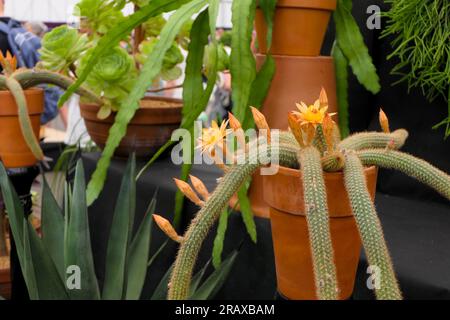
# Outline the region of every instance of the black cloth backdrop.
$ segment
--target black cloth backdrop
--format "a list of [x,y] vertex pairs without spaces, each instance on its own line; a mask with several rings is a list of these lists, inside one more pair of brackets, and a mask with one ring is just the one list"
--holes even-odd
[[[407,299],[450,299],[450,209],[449,202],[409,177],[393,171],[380,170],[376,204],[401,287]],[[350,125],[352,131],[378,129],[378,111],[381,105],[389,117],[392,128],[406,128],[411,134],[403,150],[423,158],[447,172],[450,172],[449,152],[450,140],[443,140],[444,131],[430,128],[446,116],[446,101],[442,98],[430,104],[417,88],[408,93],[406,84],[392,85],[398,78],[389,74],[396,61],[386,61],[387,55],[391,52],[390,39],[379,39],[380,30],[369,30],[366,26],[367,15],[366,10],[369,5],[377,4],[384,9],[383,1],[361,0],[354,2],[353,12],[359,24],[381,79],[382,91],[376,95],[369,94],[351,75],[350,82]],[[275,297],[276,283],[270,224],[269,220],[257,218],[258,243],[253,244],[246,233],[239,213],[233,213],[230,218],[225,244],[224,255],[240,246],[240,252],[230,276],[216,297],[226,299],[271,299]],[[115,159],[110,168],[105,188],[99,200],[90,208],[91,228],[97,273],[103,280],[106,245],[115,201],[125,164],[124,160]],[[136,220],[141,219],[154,192],[158,190],[157,212],[169,218],[173,217],[175,186],[171,178],[179,175],[180,167],[173,165],[167,155],[153,165],[138,182]],[[173,261],[176,253],[176,247],[172,242],[149,270],[148,279],[142,298],[148,298],[160,279]],[[362,253],[354,294],[354,299],[373,299],[373,293],[367,289],[366,259]],[[216,168],[208,166],[194,166],[192,174],[201,178],[211,191],[221,173]],[[197,268],[201,267],[210,259],[215,229],[208,236],[200,255]],[[181,231],[185,230],[198,208],[186,201]],[[83,156],[88,177],[92,173],[98,160],[98,154],[87,154]],[[151,249],[152,254],[166,240],[165,236],[155,227]],[[333,22],[330,27],[322,54],[329,54],[334,36]]]

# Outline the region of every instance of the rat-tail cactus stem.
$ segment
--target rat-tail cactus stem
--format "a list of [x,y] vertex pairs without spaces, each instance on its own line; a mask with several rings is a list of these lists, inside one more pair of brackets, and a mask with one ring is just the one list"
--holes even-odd
[[434,189],[446,198],[450,200],[450,175],[440,170],[423,160],[415,157],[408,154],[392,150],[382,150],[370,149],[357,152],[364,165],[374,165],[385,168],[398,170],[412,177]]
[[355,134],[345,139],[339,144],[338,149],[346,149],[357,150],[375,148],[384,148],[387,146],[391,146],[392,149],[400,149],[404,144],[408,136],[408,132],[403,129],[399,129],[389,134],[383,133],[371,132],[367,132]]
[[[258,149],[251,146],[251,143],[249,147],[250,152],[247,159],[247,164],[232,166],[222,179],[214,191],[197,214],[183,237],[171,277],[168,295],[168,299],[173,300],[182,300],[188,298],[193,269],[203,242],[209,231],[222,212],[226,209],[229,200],[237,191],[245,180],[261,167]],[[291,150],[285,150],[281,144],[279,148],[267,148],[269,155],[274,152],[278,152],[280,165],[291,166],[297,162],[296,156],[292,154]],[[257,143],[257,140],[252,143]]]
[[18,110],[18,117],[22,133],[25,141],[33,154],[38,160],[42,160],[44,158],[44,154],[34,133],[30,118],[28,112],[27,104],[24,92],[19,82],[15,79],[11,77],[7,77],[5,80],[5,84],[6,86],[13,96],[16,102]]
[[363,165],[357,155],[353,152],[349,152],[344,156],[346,157],[344,171],[345,184],[352,208],[369,264],[378,270],[374,275],[378,277],[375,281],[375,290],[377,298],[383,300],[400,300],[402,297],[394,271],[389,253],[385,242],[381,224],[377,216],[371,197],[367,188]]
[[[27,89],[39,85],[44,84],[48,84],[55,85],[63,89],[66,89],[74,83],[74,80],[68,77],[58,73],[42,70],[20,70],[20,69],[14,73],[13,76],[21,85],[23,89]],[[88,99],[94,103],[101,105],[103,104],[102,99],[93,92],[85,87],[81,86],[76,92],[78,94]],[[0,85],[1,87],[1,80]]]
[[327,150],[327,145],[322,125],[321,124],[317,126],[316,130],[316,134],[313,142],[314,146],[318,149],[321,155],[323,155]]
[[336,271],[333,256],[333,250],[330,231],[327,198],[321,162],[320,153],[315,147],[307,147],[299,152],[299,159],[301,167],[304,195],[305,212],[308,226],[311,249],[313,260],[316,289],[317,295],[319,299],[337,299],[337,292],[338,294]]
[[334,151],[322,157],[321,161],[322,163],[322,167],[325,172],[337,172],[342,170],[344,166],[345,160],[344,155],[342,152],[338,151]]

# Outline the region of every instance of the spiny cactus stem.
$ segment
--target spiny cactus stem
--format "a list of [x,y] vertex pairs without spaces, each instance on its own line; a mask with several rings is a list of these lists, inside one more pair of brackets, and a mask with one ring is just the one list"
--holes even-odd
[[[215,222],[228,205],[229,200],[237,191],[243,182],[261,166],[259,152],[254,152],[255,148],[249,147],[250,153],[248,156],[248,164],[234,166],[224,175],[219,184],[193,220],[185,234],[179,250],[170,282],[170,286],[168,295],[168,299],[173,300],[187,299],[193,270],[201,246],[210,229]],[[292,154],[291,150],[285,150],[281,144],[279,150],[268,148],[269,157],[271,152],[278,152],[280,163],[288,166],[292,166],[292,161],[297,161],[296,156]]]
[[363,165],[357,155],[352,152],[348,152],[345,156],[344,176],[346,189],[349,197],[353,213],[355,217],[361,238],[369,264],[376,268],[374,274],[377,278],[375,280],[375,290],[377,298],[383,300],[397,300],[402,298],[394,271],[389,253],[385,242],[381,224],[377,216],[371,197],[367,188]]
[[316,129],[316,135],[314,139],[313,144],[319,151],[322,156],[327,150],[327,145],[326,140],[324,134],[322,125],[318,125]]
[[382,150],[370,149],[357,152],[364,165],[375,165],[384,168],[398,170],[412,177],[434,189],[446,198],[450,200],[450,175],[438,169],[427,162],[411,155],[393,150]]
[[321,161],[322,163],[322,167],[325,172],[337,172],[342,170],[344,166],[345,160],[343,153],[339,151],[334,151],[322,157]]
[[333,256],[333,250],[330,231],[328,207],[327,206],[327,198],[321,162],[320,152],[315,147],[307,147],[299,152],[299,159],[301,166],[302,179],[303,183],[305,212],[307,220],[314,270],[316,289],[317,295],[319,299],[329,299],[336,300],[338,295],[337,280],[336,271]]
[[[50,84],[55,85],[63,89],[67,89],[71,85],[74,83],[74,80],[68,77],[58,73],[42,70],[20,70],[13,74],[13,76],[21,85],[25,89],[33,87],[38,85],[45,84]],[[84,87],[81,87],[75,92],[88,99],[94,103],[102,105],[103,103],[102,99],[92,91]]]
[[372,132],[357,133],[345,139],[339,144],[337,149],[344,150],[357,150],[375,148],[385,148],[388,146],[394,149],[400,149],[404,144],[408,136],[408,132],[404,129],[400,129],[388,134],[384,133]]

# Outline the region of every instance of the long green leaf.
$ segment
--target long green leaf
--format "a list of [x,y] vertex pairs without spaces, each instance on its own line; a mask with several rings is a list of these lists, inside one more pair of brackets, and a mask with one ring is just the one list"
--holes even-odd
[[278,0],[259,0],[259,5],[260,7],[263,12],[264,18],[267,25],[267,48],[270,48],[272,43],[273,27],[273,22],[277,1]]
[[226,210],[221,214],[219,219],[216,237],[215,237],[213,245],[212,260],[214,268],[217,269],[219,268],[222,262],[222,258],[223,246],[225,238],[225,234],[228,226],[229,210]]
[[244,122],[247,112],[250,93],[252,84],[256,76],[256,63],[250,46],[252,39],[253,24],[255,13],[255,7],[256,5],[254,0],[240,0],[238,1],[233,1],[232,8],[232,21],[233,25],[232,34],[232,50],[230,58],[232,83],[232,96],[234,105],[233,109],[233,113],[242,124]]
[[256,227],[250,201],[247,195],[249,184],[245,184],[238,191],[237,195],[238,195],[240,209],[244,223],[246,227],[247,232],[254,243],[258,242],[257,241],[257,234]]
[[135,161],[133,155],[128,161],[123,177],[114,212],[113,219],[108,242],[106,258],[106,263],[105,276],[103,288],[102,299],[109,300],[121,300],[125,290],[124,285],[127,250],[129,241],[133,226],[135,210],[136,192],[135,183]]
[[70,293],[72,299],[91,299],[95,300],[100,298],[100,294],[95,272],[91,246],[86,199],[86,191],[83,165],[81,160],[79,160],[76,169],[69,221],[68,225],[66,245],[65,260],[66,268],[73,265],[77,266],[81,269],[82,281],[81,290],[71,290]]
[[33,262],[32,251],[29,236],[26,218],[22,218],[22,230],[24,230],[23,234],[23,238],[21,242],[23,243],[22,250],[23,248],[22,255],[19,255],[19,259],[21,267],[22,272],[26,283],[30,299],[33,300],[37,300],[40,298],[39,293],[36,276],[35,270]]
[[156,288],[150,300],[165,300],[167,297],[168,288],[170,277],[172,273],[173,269],[173,264],[167,271]]
[[338,108],[339,126],[342,138],[346,137],[350,134],[349,123],[349,116],[348,85],[348,62],[342,51],[336,41],[333,46],[332,53],[334,60],[336,76],[336,86],[337,92]]
[[190,289],[190,296],[192,296],[198,288],[208,267],[210,263],[210,261],[208,261],[197,274],[196,273],[192,279]]
[[45,177],[43,177],[42,203],[41,207],[42,211],[41,213],[42,219],[42,240],[45,247],[52,259],[57,269],[61,279],[65,279],[64,256],[64,231],[65,225],[63,213],[54,197]]
[[378,76],[374,65],[370,56],[362,35],[357,24],[352,15],[351,10],[352,4],[351,0],[338,0],[337,8],[334,14],[334,19],[336,27],[336,37],[338,44],[348,61],[354,73],[358,80],[366,89],[375,94],[379,92],[381,88]]
[[97,63],[109,50],[115,46],[135,28],[145,22],[150,18],[158,15],[164,12],[168,12],[176,9],[192,0],[152,0],[149,4],[141,8],[133,14],[127,17],[100,39],[86,64],[87,66],[82,73],[78,75],[78,79],[74,84],[70,86],[66,92],[61,98],[58,105],[62,106],[87,78],[89,74]]
[[22,134],[28,146],[33,154],[38,160],[42,160],[44,157],[42,149],[41,149],[37,138],[34,133],[32,125],[28,112],[27,103],[23,89],[18,81],[11,77],[6,77],[6,86],[9,90],[13,96],[17,105],[18,111],[18,116]]
[[136,234],[131,244],[127,261],[126,300],[138,300],[140,297],[145,280],[147,272],[151,237],[151,233],[153,222],[152,216],[155,210],[156,202],[156,194],[153,198]]
[[221,0],[209,0],[209,8],[208,6],[209,14],[210,33],[214,42],[215,41],[216,41],[215,35],[216,29],[217,19],[219,11],[220,4]]
[[220,289],[231,271],[239,251],[233,251],[223,262],[220,268],[214,271],[206,280],[203,284],[190,298],[192,300],[205,300],[213,298],[214,296]]
[[115,150],[126,133],[127,126],[133,117],[136,111],[139,107],[139,103],[154,79],[161,70],[166,51],[171,47],[173,41],[182,27],[191,16],[200,10],[206,4],[206,0],[194,0],[184,5],[175,12],[169,19],[167,23],[161,31],[159,39],[144,65],[135,85],[127,98],[122,104],[115,118],[115,123],[111,128],[109,134],[104,150],[90,181],[87,189],[88,205],[92,204],[98,196],[103,187],[110,161]]
[[[24,231],[27,236],[25,236],[24,241],[29,241],[29,253],[31,253],[32,261],[32,266],[29,267],[34,269],[36,277],[36,281],[39,299],[44,300],[61,300],[70,298],[66,290],[65,281],[60,277],[59,272],[49,254],[44,247],[41,240],[32,226],[28,221],[24,220]],[[25,227],[28,230],[25,232]]]

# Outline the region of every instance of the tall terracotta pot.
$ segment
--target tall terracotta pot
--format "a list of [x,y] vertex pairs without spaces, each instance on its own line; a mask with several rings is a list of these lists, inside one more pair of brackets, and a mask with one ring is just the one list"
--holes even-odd
[[[127,129],[126,135],[121,141],[119,147],[115,150],[115,155],[121,157],[127,157],[133,152],[139,157],[148,157],[157,152],[159,148],[169,140],[173,131],[178,128],[181,122],[182,114],[182,100],[178,99],[162,97],[146,97],[140,102],[140,107],[136,112]],[[99,105],[82,103],[80,105],[81,115],[85,122],[87,130],[93,141],[103,150],[108,137],[110,128],[114,124],[115,114],[110,115],[108,118],[101,120],[97,118],[97,113],[99,109]]]
[[[276,55],[307,56],[318,56],[320,52],[331,14],[336,8],[336,0],[278,0],[274,17],[273,36],[271,52]],[[267,33],[267,29],[262,10],[258,8],[256,12],[255,24],[260,52],[266,54],[268,50],[266,42]]]
[[[33,154],[26,143],[23,137],[19,122],[17,105],[11,93],[5,90],[0,90],[0,97],[0,158],[6,168],[11,168],[26,167],[33,166],[37,161]],[[40,118],[44,108],[44,93],[42,89],[29,89],[24,91],[27,103],[28,111],[35,136],[39,138]]]
[[[334,63],[332,57],[318,56],[320,57],[306,57],[274,56],[276,67],[276,72],[266,99],[262,108],[262,112],[265,116],[269,125],[273,129],[288,130],[288,125],[287,116],[289,112],[296,109],[295,103],[302,101],[311,105],[318,97],[322,87],[326,90],[329,102],[329,112],[337,112],[337,104],[335,74]],[[269,218],[269,209],[263,198],[263,179],[258,171],[252,178],[252,183],[249,192],[249,196],[251,203],[253,213],[258,217]],[[259,66],[264,62],[265,56],[258,53],[256,59]],[[232,208],[236,203],[238,198],[234,197],[230,203]]]
[[[294,300],[313,300],[317,298],[315,286],[307,223],[304,211],[303,192],[301,172],[297,170],[281,167],[277,175],[269,176],[264,176],[264,198],[270,207],[270,213],[275,257],[278,291],[287,298]],[[355,221],[344,185],[343,173],[325,173],[325,181],[330,219],[330,228],[339,289],[339,299],[348,299],[352,293],[360,254],[361,244]],[[377,176],[377,167],[365,168],[365,173],[369,190],[373,199],[375,195]]]

